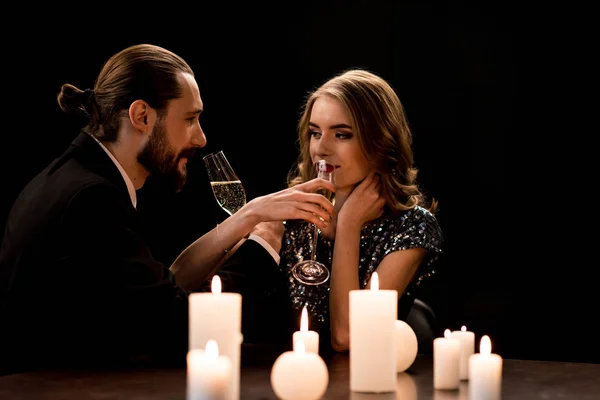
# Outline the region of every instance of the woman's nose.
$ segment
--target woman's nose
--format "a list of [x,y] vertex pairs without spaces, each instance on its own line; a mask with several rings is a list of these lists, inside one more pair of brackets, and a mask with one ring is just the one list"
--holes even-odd
[[328,155],[331,153],[331,144],[328,138],[326,138],[324,134],[318,141],[316,148],[317,154],[321,156]]

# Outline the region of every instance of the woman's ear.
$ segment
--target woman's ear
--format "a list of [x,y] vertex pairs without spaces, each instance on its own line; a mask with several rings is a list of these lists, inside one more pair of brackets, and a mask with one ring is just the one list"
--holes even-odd
[[145,101],[141,100],[136,100],[130,105],[129,112],[129,118],[131,123],[133,127],[142,133],[149,134],[152,130],[156,121],[156,111],[151,107]]

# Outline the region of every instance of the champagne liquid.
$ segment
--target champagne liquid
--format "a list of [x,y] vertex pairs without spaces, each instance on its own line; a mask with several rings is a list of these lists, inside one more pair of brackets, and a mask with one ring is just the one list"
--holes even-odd
[[246,196],[245,191],[240,180],[235,181],[227,181],[211,182],[211,186],[216,199],[220,206],[230,215],[231,215],[237,211],[246,204]]

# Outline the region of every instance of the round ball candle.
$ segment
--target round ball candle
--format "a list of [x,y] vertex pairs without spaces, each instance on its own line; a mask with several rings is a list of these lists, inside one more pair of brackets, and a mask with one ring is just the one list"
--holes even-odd
[[450,329],[446,329],[444,333],[444,337],[434,339],[433,343],[434,381],[434,389],[459,389],[460,379],[459,380],[460,362],[460,340],[451,337]]
[[241,352],[241,312],[242,298],[239,293],[222,293],[222,285],[219,275],[214,275],[211,284],[211,292],[199,292],[191,293],[189,297],[189,350],[196,349],[202,349],[211,338],[217,342],[220,352],[232,360],[232,375],[230,393],[230,399],[239,399]]
[[302,340],[305,346],[306,351],[316,353],[318,354],[319,350],[319,335],[316,331],[308,330],[308,315],[306,305],[302,311],[300,327],[300,330],[293,333],[293,348],[295,349],[297,340]]
[[413,329],[404,321],[400,320],[396,320],[395,324],[396,350],[396,366],[397,374],[406,371],[413,363],[416,358],[418,351],[418,342],[417,337]]
[[376,393],[395,392],[397,376],[396,367],[396,349],[395,324],[397,317],[398,292],[394,290],[379,290],[378,273],[374,272],[371,278],[370,289],[349,291],[350,369],[350,391]]
[[206,350],[200,349],[193,349],[188,351],[187,358],[187,400],[227,400],[232,373],[232,364],[230,358],[226,356],[220,356],[218,353],[218,345],[214,340],[210,340],[206,345]]
[[460,340],[461,344],[460,349],[460,367],[459,374],[460,380],[468,380],[468,372],[469,358],[475,351],[475,337],[474,332],[468,331],[465,326],[462,326],[460,331],[456,330],[451,332],[452,337]]
[[491,353],[491,341],[489,336],[485,335],[481,338],[480,345],[480,352],[470,356],[469,361],[469,398],[487,400],[499,400],[501,397],[501,388],[503,359],[500,355]]
[[283,400],[316,400],[322,398],[326,391],[329,380],[329,376],[327,367],[324,361],[318,354],[310,352],[306,352],[303,341],[301,339],[296,342],[294,350],[285,352],[276,359],[273,365],[270,378],[272,387],[277,397]]

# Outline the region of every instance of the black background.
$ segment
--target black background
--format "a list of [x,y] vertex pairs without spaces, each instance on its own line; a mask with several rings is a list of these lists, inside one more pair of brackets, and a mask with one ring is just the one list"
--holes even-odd
[[226,217],[213,198],[201,159],[203,155],[222,148],[243,182],[249,199],[281,189],[297,154],[295,127],[305,94],[345,68],[363,67],[381,75],[395,88],[406,109],[413,132],[415,159],[422,188],[440,202],[439,220],[446,237],[446,256],[435,278],[423,285],[421,297],[435,309],[441,328],[459,329],[464,324],[478,336],[489,334],[495,351],[505,357],[600,362],[597,348],[586,340],[592,338],[589,319],[580,318],[577,287],[566,285],[557,286],[541,278],[553,275],[548,265],[539,265],[531,254],[540,250],[520,245],[537,234],[514,204],[520,199],[507,172],[512,164],[505,152],[507,142],[516,136],[515,107],[516,80],[511,12],[502,3],[354,1],[288,3],[285,10],[269,5],[222,3],[219,7],[202,2],[173,12],[145,7],[138,12],[37,9],[34,16],[21,11],[8,16],[18,27],[4,33],[4,122],[1,165],[3,189],[1,198],[0,223],[3,227],[9,208],[22,186],[66,147],[76,135],[82,122],[61,112],[55,100],[61,84],[69,82],[81,88],[91,87],[105,59],[129,45],[145,42],[163,46],[183,56],[194,69],[205,106],[201,121],[209,142],[188,165],[188,185],[178,195],[162,191],[159,180],[151,179],[139,193],[138,207],[147,225],[149,239],[157,258],[169,264],[184,247]]

